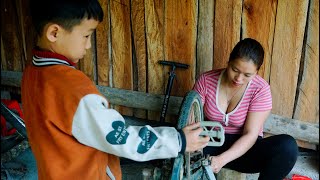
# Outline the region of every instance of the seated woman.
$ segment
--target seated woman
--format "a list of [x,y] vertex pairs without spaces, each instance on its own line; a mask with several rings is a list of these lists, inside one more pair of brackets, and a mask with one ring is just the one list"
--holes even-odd
[[270,136],[263,139],[263,126],[272,109],[272,98],[269,84],[261,77],[257,73],[263,62],[264,54],[264,50],[260,43],[253,39],[247,38],[237,43],[230,55],[227,67],[224,69],[211,70],[202,74],[197,81],[193,89],[200,94],[204,108],[204,113],[206,120],[220,122],[223,126],[225,130],[225,143],[220,147],[205,147],[204,154],[211,154],[211,166],[214,173],[218,173],[223,166],[244,173],[260,173],[259,180],[282,180],[292,169],[297,159],[298,153],[298,147],[294,138],[285,134]]

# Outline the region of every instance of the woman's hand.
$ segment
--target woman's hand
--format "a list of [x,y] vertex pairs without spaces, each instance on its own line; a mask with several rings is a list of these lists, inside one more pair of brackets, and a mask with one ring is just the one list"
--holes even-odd
[[222,160],[222,159],[217,156],[211,156],[210,159],[211,163],[211,167],[214,173],[218,173],[225,164]]

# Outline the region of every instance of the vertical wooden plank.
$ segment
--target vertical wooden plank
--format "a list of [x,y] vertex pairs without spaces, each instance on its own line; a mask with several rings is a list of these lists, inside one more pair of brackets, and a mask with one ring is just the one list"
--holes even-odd
[[4,70],[22,71],[22,67],[21,63],[23,60],[23,53],[22,49],[23,49],[20,42],[22,42],[21,35],[19,29],[20,29],[18,23],[17,7],[16,6],[15,1],[9,0],[2,0],[1,3],[1,21],[3,25],[1,27],[1,36],[3,44],[3,47],[6,57],[5,56],[6,61],[7,69]]
[[[193,0],[178,0],[174,1],[168,0],[165,3],[164,45],[165,60],[177,62],[190,65],[188,69],[175,68],[176,75],[173,84],[171,92],[171,96],[185,96],[188,91],[192,89],[195,81],[196,57],[196,48],[197,26],[197,18],[198,2]],[[167,116],[166,122],[176,123],[177,117],[173,116]],[[172,67],[168,66],[163,66],[164,70],[167,72],[171,71]],[[169,76],[170,75],[166,74],[164,79],[168,80]],[[164,90],[163,94],[166,92]]]
[[92,47],[90,49],[86,50],[86,55],[80,60],[78,64],[79,64],[80,70],[86,74],[94,83],[95,81],[95,58],[95,40],[94,36],[95,35],[91,36],[91,45]]
[[199,2],[199,12],[198,23],[197,44],[197,49],[196,70],[196,77],[197,77],[204,72],[207,71],[211,70],[213,66],[213,37],[214,31],[213,33],[214,27],[214,1],[210,0],[202,0],[200,1]]
[[[171,94],[177,96],[183,96],[192,88],[195,81],[196,44],[197,24],[197,13],[198,5],[197,1],[191,0],[177,0],[175,1],[167,0],[165,4],[165,27],[164,44],[165,60],[187,64],[190,66],[187,70],[179,68],[175,69],[176,77],[174,81]],[[172,69],[171,68],[166,68],[167,73]],[[169,75],[166,75],[165,79],[168,79]]]
[[244,3],[243,13],[242,20],[243,39],[249,37],[255,39],[261,43],[265,51],[264,62],[259,71],[258,74],[262,77],[268,82],[270,74],[271,58],[273,42],[275,22],[277,4],[277,0],[245,0]]
[[[307,27],[306,40],[304,45],[304,49],[302,63],[300,63],[300,73],[302,77],[298,82],[298,89],[296,97],[296,103],[294,111],[294,118],[304,121],[309,122],[316,124],[319,124],[319,0],[310,0],[309,10],[307,23]],[[318,146],[302,141],[297,141],[298,145],[303,148],[316,150]],[[317,79],[317,81],[313,80]]]
[[297,103],[295,111],[293,118],[301,120],[312,123],[319,124],[319,0],[310,0],[310,6],[308,23],[307,32],[307,38],[305,46],[305,53],[303,61],[303,66],[301,67],[302,71],[302,78],[300,83],[299,81]]
[[96,30],[96,37],[97,57],[97,80],[99,85],[108,86],[110,86],[109,81],[109,75],[111,70],[110,65],[111,67],[111,54],[110,47],[111,49],[110,31],[109,0],[99,0],[100,3],[104,13],[103,21],[99,24]]
[[[112,41],[111,39],[112,47],[113,73],[113,87],[118,88],[132,90],[133,86],[132,67],[132,52],[131,39],[130,16],[130,0],[121,0],[119,1],[110,1],[111,19],[111,27]],[[132,116],[132,109],[124,107],[117,106],[116,108],[121,114]]]
[[27,57],[26,46],[25,36],[24,25],[24,20],[25,16],[23,13],[23,9],[22,2],[18,0],[15,0],[14,5],[16,10],[17,18],[17,27],[16,27],[18,31],[18,37],[20,44],[19,44],[21,48],[21,68],[22,70],[25,65]]
[[25,49],[26,53],[22,69],[24,69],[25,65],[30,64],[31,64],[32,60],[32,50],[35,46],[36,44],[37,35],[34,27],[32,24],[31,14],[29,6],[30,0],[22,0],[24,1],[16,0],[20,2],[19,3],[21,12],[22,19],[21,20],[22,24],[21,25],[21,30],[23,35],[24,43],[23,45]]
[[[157,94],[163,94],[165,87],[165,81],[164,76],[165,74],[163,68],[158,63],[158,61],[164,59],[163,40],[163,34],[164,12],[164,1],[160,0],[146,0],[145,3],[146,33],[147,45],[148,64],[147,75],[147,85],[148,83],[147,89],[148,93]],[[159,120],[160,114],[159,112],[148,111],[148,119],[153,120]]]
[[[134,90],[143,91],[141,92],[146,92],[146,83],[147,71],[146,73],[147,65],[146,43],[145,18],[145,6],[144,8],[145,3],[144,0],[132,0],[131,3],[132,12],[131,16],[132,22],[132,33],[134,49],[135,51],[133,52],[135,56],[136,64],[133,68],[136,69],[135,74],[136,72],[134,83]],[[146,111],[144,110],[134,110],[134,116],[140,118],[146,118]]]
[[215,12],[214,35],[214,55],[213,68],[215,69],[227,67],[226,66],[229,59],[229,55],[235,45],[240,39],[240,35],[242,7],[242,0],[217,0],[215,6]]
[[1,56],[1,70],[8,70],[7,66],[6,53],[5,49],[4,48],[4,44],[2,36],[2,32],[1,35],[1,54],[0,52]]
[[278,2],[276,20],[276,24],[274,38],[270,79],[270,82],[273,99],[273,108],[272,113],[290,118],[292,119],[295,96],[297,85],[298,74],[303,42],[305,28],[307,16],[308,0],[303,1],[297,0],[282,0]]

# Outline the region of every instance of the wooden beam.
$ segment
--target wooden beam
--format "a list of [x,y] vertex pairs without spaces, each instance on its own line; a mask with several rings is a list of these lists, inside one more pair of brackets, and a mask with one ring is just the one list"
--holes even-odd
[[[305,141],[314,144],[319,144],[319,124],[310,123],[273,114],[271,114],[267,120],[264,126],[264,132],[274,134],[288,134],[292,136],[296,139]],[[160,111],[161,109],[164,96],[136,91],[113,88],[98,85],[97,87],[102,94],[106,97],[111,104],[121,105],[123,106],[155,111]],[[1,85],[20,87],[22,72],[5,71],[1,71]],[[168,113],[176,115],[179,113],[179,109],[183,99],[182,97],[171,96],[169,103]]]
[[275,135],[278,134],[288,134],[295,138],[296,139],[305,141],[309,143],[315,144],[319,145],[319,124],[306,122],[300,120],[287,118],[279,115],[271,114],[266,121],[264,125],[264,132],[270,133]]
[[[141,109],[156,111],[161,111],[164,97],[163,95],[159,95],[147,93],[136,91],[128,90],[113,88],[102,86],[97,86],[99,90],[108,100],[111,104],[121,105],[123,106]],[[177,115],[179,112],[180,105],[182,101],[182,97],[170,96],[169,106],[168,109],[168,113],[171,114]]]
[[16,87],[20,87],[21,84],[22,72],[12,71],[1,71],[1,85],[11,86]]
[[[101,86],[97,85],[97,87],[102,94],[108,99],[109,103],[116,105],[120,105],[128,107],[156,111],[161,111],[164,95],[159,95],[147,93],[136,91],[121,89],[108,87],[106,86]],[[1,85],[11,86],[16,87],[20,87],[21,82],[22,74],[21,72],[7,71],[1,71]],[[177,115],[179,112],[180,105],[182,101],[182,97],[170,96],[169,106],[168,109],[168,113],[171,114]]]

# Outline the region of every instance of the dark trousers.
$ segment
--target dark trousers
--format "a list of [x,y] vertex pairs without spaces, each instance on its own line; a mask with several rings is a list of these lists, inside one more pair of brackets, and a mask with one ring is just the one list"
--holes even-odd
[[[298,153],[298,147],[294,138],[288,135],[283,134],[279,135],[276,135],[265,138],[259,137],[253,147],[247,151],[244,155],[228,163],[224,167],[244,173],[260,173],[259,180],[282,180],[290,172],[294,165],[297,159]],[[204,154],[218,155],[230,148],[233,143],[241,137],[241,135],[226,134],[224,144],[220,147],[207,147],[203,149]]]

